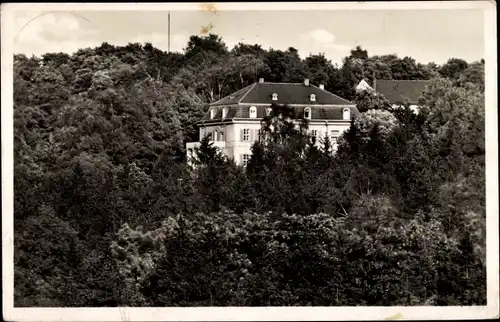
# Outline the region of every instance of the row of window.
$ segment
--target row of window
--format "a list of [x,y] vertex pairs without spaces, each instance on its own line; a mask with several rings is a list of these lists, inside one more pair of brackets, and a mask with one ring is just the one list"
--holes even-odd
[[[344,108],[343,110],[343,114],[342,116],[343,120],[350,120],[350,109],[348,108]],[[312,112],[311,108],[307,107],[304,110],[304,118],[307,119],[311,119],[312,117]]]
[[261,140],[261,130],[259,129],[242,129],[240,133],[240,141],[254,141]]
[[[310,94],[309,97],[310,101],[316,101],[316,95],[314,94]],[[272,100],[274,101],[278,100],[278,95],[277,93],[273,93],[272,96]]]
[[[260,140],[262,135],[260,129],[242,129],[241,131],[240,140],[243,141],[253,141]],[[328,134],[322,131],[315,130],[311,130],[310,134],[314,137],[318,138],[322,138]],[[331,130],[330,133],[330,139],[335,142],[336,142],[340,134],[340,130]]]
[[[249,117],[252,118],[257,118],[257,109],[255,106],[251,106],[249,109]],[[223,119],[226,118],[228,112],[228,108],[226,106],[222,111],[222,117]],[[216,109],[211,109],[210,113],[210,118],[212,119],[214,118],[216,113]],[[268,116],[271,114],[272,108],[267,108],[266,111],[266,116]]]
[[[335,143],[336,143],[338,138],[340,134],[340,131],[338,130],[331,130],[330,133],[330,140],[334,141],[332,142]],[[317,138],[324,138],[326,135],[327,134],[322,131],[314,130],[311,130],[311,136]]]
[[225,141],[224,131],[222,131],[214,130],[210,132],[205,134],[206,135],[208,135],[210,141]]
[[[261,133],[261,129],[241,129],[240,136],[240,141],[247,141],[245,142],[253,141],[262,140]],[[225,135],[224,131],[214,130],[206,134],[211,141],[225,141]],[[314,137],[319,138],[323,138],[326,134],[325,132],[317,130],[311,130],[310,134]],[[340,133],[340,130],[330,130],[330,137],[335,143]]]
[[[254,105],[249,108],[249,117],[252,118],[257,118],[257,109]],[[312,111],[310,107],[306,107],[304,110],[304,114],[303,114],[305,119],[311,119],[312,117]],[[348,108],[344,108],[343,111],[343,120],[350,120],[350,109]],[[228,112],[228,108],[226,106],[222,111],[222,119],[226,118]],[[214,118],[216,113],[216,109],[211,109],[210,114],[210,118],[212,119]],[[266,111],[266,116],[270,115],[272,111],[272,108],[267,108]]]

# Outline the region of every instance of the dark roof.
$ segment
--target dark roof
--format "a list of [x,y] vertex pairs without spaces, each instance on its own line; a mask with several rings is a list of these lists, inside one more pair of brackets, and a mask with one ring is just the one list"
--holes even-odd
[[[333,105],[349,105],[353,103],[334,94],[313,85],[306,86],[304,83],[255,83],[240,90],[209,105],[225,105],[241,103],[248,104],[269,104],[273,103],[282,104]],[[272,101],[272,95],[274,93],[278,94],[278,101]],[[316,98],[315,102],[310,101],[310,94],[315,94]]]
[[[225,119],[242,118],[249,118],[249,109],[252,104],[257,104],[257,119],[266,117],[266,109],[270,107],[272,103],[277,104],[300,105],[298,106],[292,106],[297,116],[302,116],[305,107],[310,107],[312,111],[312,120],[316,119],[329,120],[342,120],[342,111],[344,107],[350,107],[352,116],[359,114],[358,109],[349,101],[311,84],[307,86],[302,83],[262,83],[258,82],[250,85],[238,91],[211,104],[211,108],[216,109],[215,117],[210,120],[210,111],[207,112],[201,121],[220,121],[222,117],[222,111],[224,107],[229,108]],[[278,100],[273,101],[271,96],[275,93],[278,94]],[[315,101],[310,100],[310,94],[315,94]],[[264,106],[258,104],[269,104]]]
[[376,79],[376,86],[375,90],[385,96],[386,99],[391,103],[399,104],[403,103],[407,101],[412,104],[417,104],[419,98],[424,91],[426,86],[430,84],[430,81],[426,80],[380,80]]
[[247,94],[250,89],[256,84],[254,83],[235,92],[230,95],[223,98],[215,102],[210,104],[211,105],[220,105],[237,104],[245,94]]
[[[346,107],[351,109],[351,117],[359,114],[358,109],[354,106],[312,106],[308,105],[311,109],[311,120],[343,120],[343,109]],[[223,108],[229,108],[225,119],[229,120],[235,118],[249,118],[249,110],[250,106],[244,106],[232,105],[230,106],[213,106],[216,110],[215,117],[211,120],[209,111],[203,118],[201,122],[208,121],[221,121],[222,113]],[[256,106],[257,112],[257,119],[266,117],[266,110],[270,106]],[[296,116],[302,116],[306,106],[299,107],[294,105],[293,109]]]

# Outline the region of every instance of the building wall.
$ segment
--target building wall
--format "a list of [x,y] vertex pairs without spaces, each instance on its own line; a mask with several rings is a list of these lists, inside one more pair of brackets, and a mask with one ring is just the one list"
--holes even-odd
[[[231,134],[227,132],[229,132],[226,125],[212,125],[210,126],[203,126],[199,128],[199,141],[201,141],[207,134],[212,133],[213,135],[214,131],[217,131],[220,135],[220,133],[224,133],[224,137],[222,138],[218,137],[217,141],[227,141],[227,136]],[[214,136],[213,138],[212,136],[212,140],[215,140]]]
[[366,81],[362,80],[361,80],[359,84],[356,87],[356,91],[369,90],[373,90],[373,89]]
[[[241,159],[243,154],[251,154],[251,147],[254,142],[258,140],[258,132],[261,128],[260,120],[255,120],[249,121],[242,123],[235,123],[230,125],[231,129],[231,135],[230,139],[227,143],[226,151],[225,152],[228,157],[234,158],[237,164],[241,164]],[[242,141],[242,132],[244,129],[248,129],[248,137],[249,141]]]
[[[219,125],[200,127],[200,140],[207,134],[216,130],[224,132],[224,142],[218,141],[214,142],[229,158],[233,158],[237,164],[242,164],[244,154],[251,155],[251,147],[258,138],[258,132],[261,128],[260,119],[241,121],[223,126]],[[321,145],[323,138],[327,135],[333,140],[332,134],[337,137],[350,127],[350,121],[328,121],[328,124],[323,121],[310,121],[308,128],[310,134],[315,131],[318,138],[315,144]],[[242,131],[248,128],[248,141],[242,141]],[[195,148],[198,144],[194,142],[187,145],[188,150]],[[188,158],[192,154],[188,151]],[[333,134],[332,131],[338,131]]]

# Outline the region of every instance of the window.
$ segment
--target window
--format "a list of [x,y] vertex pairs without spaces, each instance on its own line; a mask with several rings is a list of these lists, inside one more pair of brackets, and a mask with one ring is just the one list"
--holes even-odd
[[251,106],[249,109],[249,114],[250,118],[256,118],[257,116],[257,110],[255,106]]
[[216,109],[212,108],[210,110],[210,119],[213,119],[214,118],[216,113]]
[[348,108],[344,108],[343,111],[343,119],[346,120],[350,120],[350,109]]
[[273,93],[272,95],[272,99],[273,101],[278,100],[278,94],[277,93]]
[[242,137],[242,141],[249,141],[250,139],[250,130],[248,129],[244,129],[242,130],[243,134]]
[[337,143],[337,139],[338,139],[340,132],[339,130],[331,130],[331,140],[333,144]]
[[272,109],[273,108],[267,108],[266,111],[266,116],[267,116],[271,115]]
[[310,101],[316,101],[316,95],[314,94],[310,94]]
[[313,137],[317,137],[318,131],[316,130],[312,130],[311,133],[312,138]]
[[247,167],[246,166],[248,165],[248,161],[249,161],[251,156],[248,154],[243,154],[242,157],[242,162],[243,166]]
[[223,107],[222,114],[222,118],[226,118],[228,110],[228,109],[226,106],[224,109]]
[[259,142],[262,141],[263,138],[262,134],[262,130],[259,129],[257,133],[258,140]]
[[224,131],[214,130],[212,134],[211,132],[211,141],[224,141]]
[[307,106],[304,110],[304,118],[306,119],[310,119],[311,117],[311,109],[308,107]]

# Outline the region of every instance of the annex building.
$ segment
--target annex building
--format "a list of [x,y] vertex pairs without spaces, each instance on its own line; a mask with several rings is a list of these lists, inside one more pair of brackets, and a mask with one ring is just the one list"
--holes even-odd
[[366,90],[372,90],[381,94],[386,98],[393,107],[399,107],[406,103],[409,103],[411,109],[418,112],[418,100],[430,82],[429,80],[374,80],[372,86],[369,85],[367,81],[362,79],[356,88],[357,91]]

